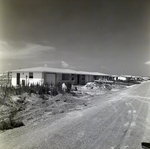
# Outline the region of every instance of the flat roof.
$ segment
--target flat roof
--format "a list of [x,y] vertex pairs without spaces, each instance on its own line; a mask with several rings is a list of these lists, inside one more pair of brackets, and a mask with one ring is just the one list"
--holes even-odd
[[96,72],[79,71],[68,69],[55,68],[45,67],[35,67],[31,68],[27,68],[23,69],[11,70],[7,72],[49,72],[56,73],[71,74],[76,74],[89,75],[104,76],[109,76],[111,75],[107,74]]

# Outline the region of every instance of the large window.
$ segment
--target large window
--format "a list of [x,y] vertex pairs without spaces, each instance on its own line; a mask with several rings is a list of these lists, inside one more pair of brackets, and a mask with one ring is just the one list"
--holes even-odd
[[99,78],[99,76],[94,76],[94,80],[98,80]]
[[29,72],[29,78],[31,78],[32,80],[33,76],[33,72]]
[[62,80],[70,80],[70,74],[62,74]]

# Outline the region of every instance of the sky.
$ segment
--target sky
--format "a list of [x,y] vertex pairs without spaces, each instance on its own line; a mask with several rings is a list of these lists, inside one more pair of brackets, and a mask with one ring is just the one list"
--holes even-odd
[[0,73],[13,69],[35,67],[50,67],[98,72],[119,75],[129,75],[150,76],[150,4],[150,0],[74,0],[0,0]]

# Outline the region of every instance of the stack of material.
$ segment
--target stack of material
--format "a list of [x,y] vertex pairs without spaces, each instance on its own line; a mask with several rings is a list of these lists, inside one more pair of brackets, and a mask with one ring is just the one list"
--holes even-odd
[[100,87],[97,83],[93,82],[89,82],[82,88],[87,89],[99,89]]

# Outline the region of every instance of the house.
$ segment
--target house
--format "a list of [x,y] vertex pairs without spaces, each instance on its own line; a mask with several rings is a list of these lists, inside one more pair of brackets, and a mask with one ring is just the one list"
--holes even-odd
[[142,76],[141,78],[145,81],[146,81],[150,80],[150,77],[148,76]]
[[70,82],[75,85],[83,85],[89,82],[99,79],[108,78],[109,76],[110,75],[101,73],[97,72],[94,72],[78,71],[67,69],[63,69],[44,67],[36,67],[32,68],[20,69],[8,71],[8,77],[11,78],[11,83],[13,86],[30,84],[44,84],[55,84],[59,82],[64,82],[62,83]]
[[141,77],[139,76],[132,76],[132,78],[136,81],[141,80]]
[[125,81],[129,81],[133,79],[134,78],[130,75],[122,75],[118,77],[118,80]]

